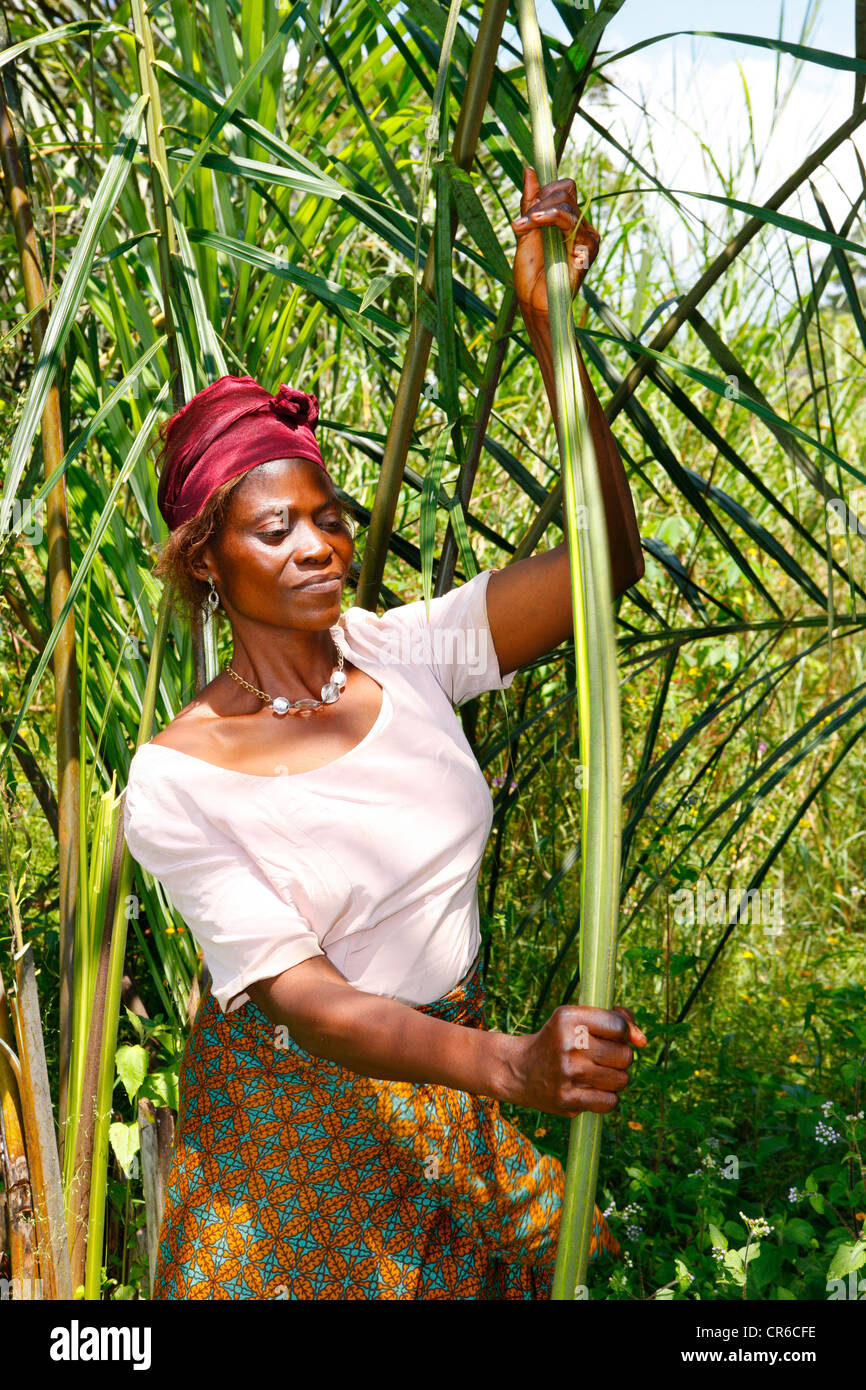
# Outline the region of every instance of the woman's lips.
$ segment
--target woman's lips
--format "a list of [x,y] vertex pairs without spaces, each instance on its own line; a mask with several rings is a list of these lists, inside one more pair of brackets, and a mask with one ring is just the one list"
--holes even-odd
[[336,589],[340,587],[342,580],[340,576],[332,576],[332,577],[314,581],[309,581],[295,587],[297,591],[306,592],[328,592]]

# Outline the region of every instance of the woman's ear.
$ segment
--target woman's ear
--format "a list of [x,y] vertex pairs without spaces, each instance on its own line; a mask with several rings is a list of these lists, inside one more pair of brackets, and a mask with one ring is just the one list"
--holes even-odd
[[209,576],[214,574],[214,562],[212,553],[210,547],[206,546],[190,563],[190,570],[196,577],[206,583]]

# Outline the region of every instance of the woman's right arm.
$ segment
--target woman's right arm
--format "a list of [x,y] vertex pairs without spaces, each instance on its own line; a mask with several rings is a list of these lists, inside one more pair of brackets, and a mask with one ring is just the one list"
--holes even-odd
[[205,790],[167,778],[159,763],[148,772],[150,753],[129,783],[124,800],[124,827],[130,851],[139,864],[160,879],[203,950],[214,979],[214,995],[223,1007],[244,991],[275,1024],[284,1025],[303,1049],[370,1078],[433,1084],[557,1114],[572,1115],[588,1108],[604,1114],[615,1107],[634,1054],[647,1041],[624,1011],[558,1007],[536,1035],[516,1036],[448,1023],[393,1000],[359,991],[327,960],[313,927],[296,905],[283,875],[280,894],[250,853],[202,808]]
[[245,992],[275,1025],[287,1026],[290,1036],[306,1051],[370,1078],[440,1085],[550,1113],[571,1116],[586,1110],[607,1113],[616,1106],[619,1092],[628,1084],[628,1070],[634,1058],[633,1047],[643,1047],[647,1040],[626,1011],[567,1005],[558,1007],[536,1035],[517,1036],[449,1023],[392,1000],[355,989],[325,957],[318,956],[302,962],[272,978],[248,984]]

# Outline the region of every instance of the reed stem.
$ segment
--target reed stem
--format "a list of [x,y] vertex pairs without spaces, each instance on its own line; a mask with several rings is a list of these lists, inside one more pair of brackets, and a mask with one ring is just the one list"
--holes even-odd
[[[557,434],[561,463],[574,614],[576,674],[583,787],[581,809],[580,1004],[610,1009],[613,1002],[620,873],[621,807],[621,736],[611,566],[598,470],[579,373],[572,318],[571,291],[565,245],[560,229],[543,227],[542,231],[557,403]],[[602,1116],[586,1111],[572,1121],[552,1299],[574,1299],[577,1288],[585,1284],[592,1231]],[[516,0],[524,56],[536,175],[542,187],[557,178],[557,159],[535,0]]]

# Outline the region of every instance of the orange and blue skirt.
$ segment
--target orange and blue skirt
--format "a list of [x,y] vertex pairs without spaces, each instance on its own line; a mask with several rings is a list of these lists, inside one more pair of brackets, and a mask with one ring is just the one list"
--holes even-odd
[[[167,1190],[152,1297],[159,1300],[549,1300],[565,1175],[557,1159],[541,1154],[519,1130],[503,1118],[497,1101],[443,1086],[371,1079],[306,1052],[251,1001],[226,1016],[206,988],[181,1066],[178,1128]],[[418,1010],[463,1026],[484,1028],[484,990],[480,968],[441,999]],[[620,1248],[596,1207],[590,1258]]]

